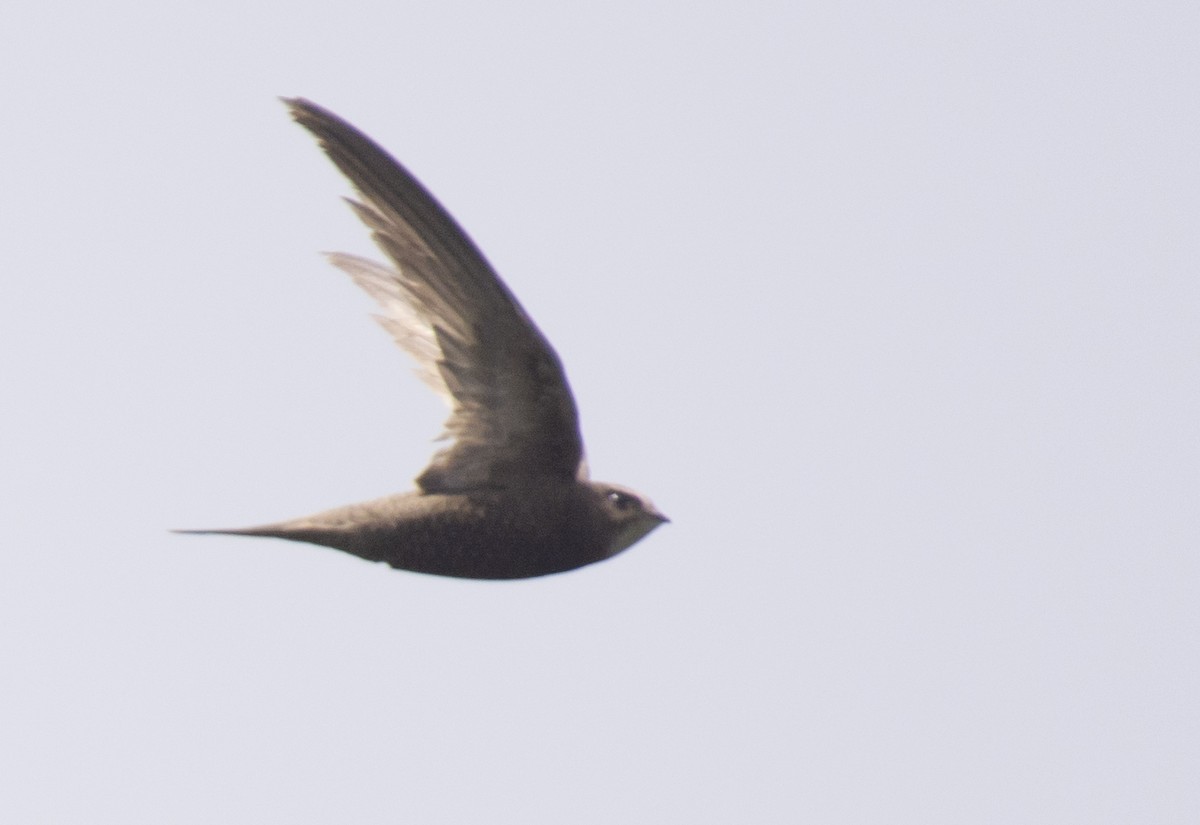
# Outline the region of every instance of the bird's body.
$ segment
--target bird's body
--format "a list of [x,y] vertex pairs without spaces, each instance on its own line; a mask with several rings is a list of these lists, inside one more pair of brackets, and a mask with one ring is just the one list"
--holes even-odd
[[535,577],[577,568],[612,556],[645,534],[630,536],[627,544],[613,543],[605,529],[604,495],[587,484],[546,483],[534,486],[455,494],[403,493],[334,509],[307,517],[261,527],[200,532],[282,538],[331,547],[371,561],[386,562],[392,567],[417,572],[474,579],[507,579]]
[[453,408],[445,432],[453,440],[417,478],[417,490],[260,527],[229,530],[180,531],[283,538],[327,546],[404,570],[465,578],[494,579],[526,578],[565,571],[614,556],[667,520],[646,499],[626,488],[588,480],[575,405],[558,356],[472,242],[434,198],[402,166],[353,126],[307,100],[287,100],[295,120],[315,134],[331,159],[352,182],[363,200],[349,202],[395,268],[346,254],[329,256],[378,302],[384,311],[377,320],[418,363],[420,375]]

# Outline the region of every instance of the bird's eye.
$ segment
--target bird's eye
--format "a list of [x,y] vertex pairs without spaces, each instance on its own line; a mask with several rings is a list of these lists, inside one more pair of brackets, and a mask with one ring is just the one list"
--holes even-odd
[[626,510],[635,505],[636,500],[633,496],[617,491],[610,491],[607,496],[608,500],[619,510]]

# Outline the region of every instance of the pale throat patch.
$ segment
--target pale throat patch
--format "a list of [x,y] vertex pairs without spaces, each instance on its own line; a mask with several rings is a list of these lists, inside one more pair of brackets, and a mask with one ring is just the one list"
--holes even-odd
[[660,524],[661,522],[651,518],[640,518],[632,521],[620,528],[613,538],[608,548],[608,557],[612,557],[631,546]]

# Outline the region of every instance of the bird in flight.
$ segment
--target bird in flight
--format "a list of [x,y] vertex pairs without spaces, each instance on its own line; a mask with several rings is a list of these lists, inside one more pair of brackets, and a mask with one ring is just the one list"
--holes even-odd
[[416,479],[415,490],[275,524],[239,529],[177,531],[281,538],[327,546],[373,561],[416,572],[472,579],[518,579],[559,573],[613,557],[668,520],[646,497],[622,486],[589,480],[575,403],[558,356],[517,300],[456,221],[406,169],[366,135],[331,112],[303,98],[284,100],[294,120],[313,134],[330,159],[351,182],[359,198],[348,202],[392,265],[340,253],[328,256],[383,308],[376,320],[417,363],[419,376],[451,406],[443,437],[451,440]]

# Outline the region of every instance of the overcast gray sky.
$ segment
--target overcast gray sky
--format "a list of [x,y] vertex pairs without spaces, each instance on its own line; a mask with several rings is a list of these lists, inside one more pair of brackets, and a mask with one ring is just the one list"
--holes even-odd
[[[215,0],[205,4],[23,3],[0,29],[0,244],[6,289],[0,310],[5,575],[0,576],[0,819],[6,822],[155,823],[1193,823],[1200,820],[1200,498],[1200,161],[1200,11],[1194,2],[1010,3],[250,3]],[[347,117],[408,164],[469,230],[561,353],[578,399],[593,475],[644,490],[674,521],[611,562],[539,581],[478,584],[405,574],[321,548],[282,542],[171,536],[168,527],[240,527],[406,489],[431,453],[444,411],[368,315],[371,302],[317,252],[376,253],[340,198],[349,188],[274,97],[302,94]]]

